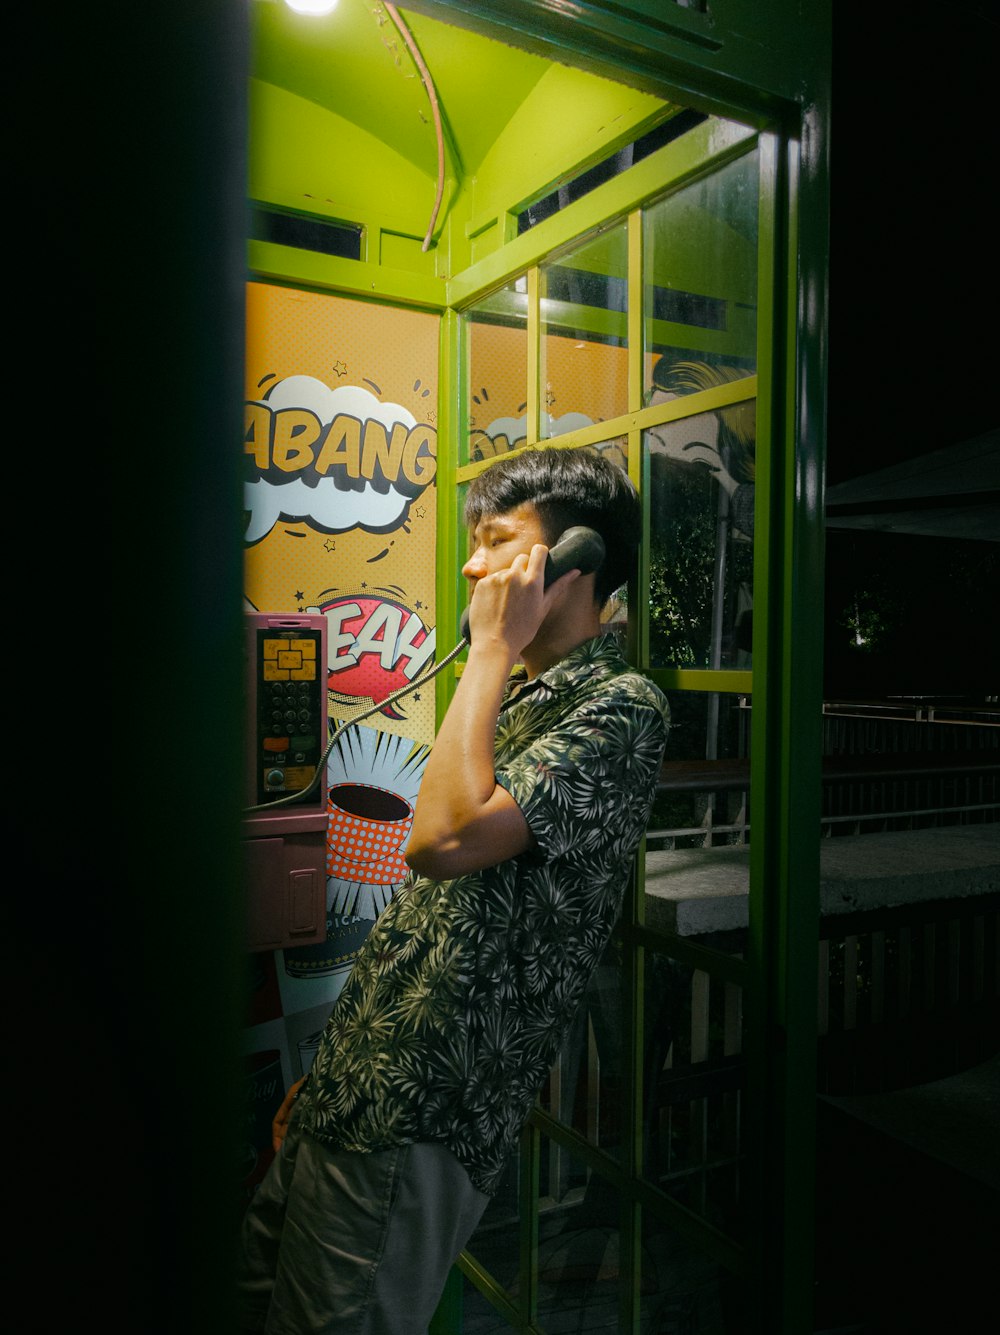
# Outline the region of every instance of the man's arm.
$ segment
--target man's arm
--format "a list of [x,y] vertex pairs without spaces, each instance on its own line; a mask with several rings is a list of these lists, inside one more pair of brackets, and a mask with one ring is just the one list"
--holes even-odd
[[533,847],[533,835],[517,803],[495,779],[493,740],[508,674],[525,646],[531,642],[551,604],[578,572],[571,572],[545,590],[543,584],[546,547],[535,544],[529,557],[519,556],[511,567],[478,581],[470,607],[471,642],[466,665],[438,734],[422,778],[406,854],[407,864],[419,873],[442,881],[485,868],[521,854]]

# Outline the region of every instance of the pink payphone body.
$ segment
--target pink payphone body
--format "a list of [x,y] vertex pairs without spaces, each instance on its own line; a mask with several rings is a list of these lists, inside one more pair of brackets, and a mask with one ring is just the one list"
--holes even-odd
[[327,784],[319,769],[324,758],[327,740],[327,624],[324,616],[247,612],[245,620],[248,731],[245,798],[242,831],[244,878],[247,891],[247,946],[252,952],[323,941],[326,935],[326,882]]

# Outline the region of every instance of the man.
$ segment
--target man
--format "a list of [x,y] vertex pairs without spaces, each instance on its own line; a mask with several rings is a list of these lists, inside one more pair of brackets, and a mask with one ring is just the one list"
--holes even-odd
[[[601,634],[601,608],[627,576],[641,529],[637,495],[623,472],[594,453],[549,448],[503,459],[473,482],[465,506],[474,550],[462,570],[472,587],[468,659],[423,775],[406,856],[412,872],[373,927],[336,1004],[274,1163],[246,1213],[242,1286],[250,1329],[273,1335],[362,1332],[366,1335],[424,1335],[451,1267],[480,1219],[607,944],[653,796],[669,726],[666,700],[650,682],[627,669],[614,636]],[[571,570],[544,588],[546,551],[567,527],[593,527],[605,541],[606,560],[596,573]]]

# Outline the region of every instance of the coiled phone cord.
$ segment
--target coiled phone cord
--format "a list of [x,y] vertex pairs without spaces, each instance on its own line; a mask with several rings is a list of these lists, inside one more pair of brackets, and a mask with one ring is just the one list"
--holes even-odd
[[381,711],[420,686],[425,685],[454,660],[468,645],[468,640],[463,637],[446,657],[412,682],[391,692],[385,699],[339,726],[330,738],[309,785],[304,789],[274,801],[243,808],[243,816],[262,811],[272,811],[277,808],[303,801],[318,785],[325,770],[327,760],[336,742],[345,731]]

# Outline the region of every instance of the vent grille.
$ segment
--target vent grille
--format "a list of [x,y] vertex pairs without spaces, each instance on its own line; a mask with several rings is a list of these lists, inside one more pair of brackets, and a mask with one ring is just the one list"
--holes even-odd
[[317,217],[287,213],[256,204],[251,208],[251,239],[343,258],[361,260],[362,227],[355,225],[331,222]]

